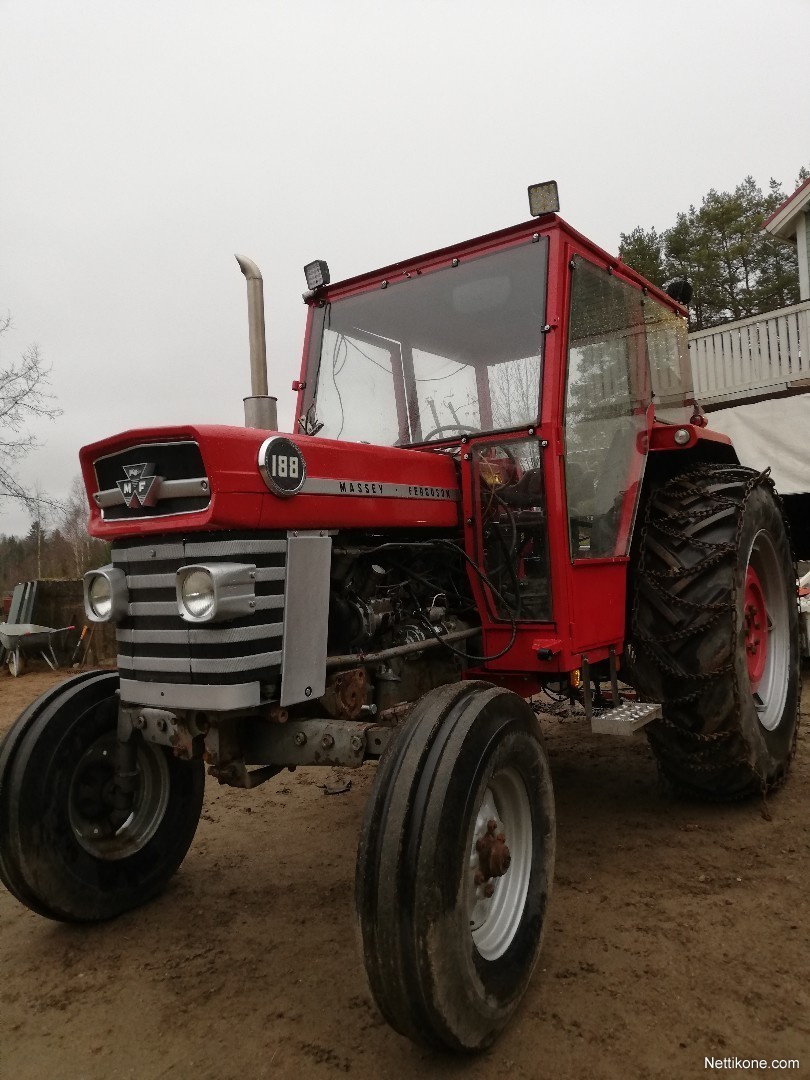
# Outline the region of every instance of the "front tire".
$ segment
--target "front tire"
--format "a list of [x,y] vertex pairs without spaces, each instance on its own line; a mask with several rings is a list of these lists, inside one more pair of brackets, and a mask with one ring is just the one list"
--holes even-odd
[[116,806],[114,786],[118,696],[117,673],[89,673],[77,676],[42,696],[19,717],[0,747],[0,879],[23,904],[44,916],[65,921],[100,921],[141,905],[159,893],[180,865],[192,841],[201,811],[205,772],[200,762],[180,762],[165,748],[144,741],[135,733],[136,788],[126,814]]
[[795,746],[800,690],[799,630],[794,567],[785,525],[773,486],[767,476],[739,466],[707,465],[693,473],[675,477],[651,495],[642,534],[633,613],[633,681],[642,695],[663,704],[663,719],[648,726],[648,735],[663,774],[680,790],[710,799],[727,800],[769,791],[785,779]]
[[356,899],[366,967],[372,993],[384,1017],[399,1032],[417,1042],[454,1051],[475,1051],[490,1045],[514,1013],[528,985],[539,954],[553,873],[555,842],[555,818],[550,771],[537,720],[528,705],[514,693],[483,683],[467,682],[438,688],[421,699],[381,760],[365,814],[357,862]]

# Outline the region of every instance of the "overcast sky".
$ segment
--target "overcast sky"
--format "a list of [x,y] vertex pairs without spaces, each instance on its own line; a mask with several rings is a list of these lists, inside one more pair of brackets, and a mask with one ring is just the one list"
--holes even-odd
[[[35,341],[52,367],[51,386],[63,415],[36,429],[43,444],[18,471],[24,482],[64,496],[78,470],[78,447],[126,428],[189,421],[240,424],[249,382],[245,284],[232,253],[254,258],[264,273],[270,390],[278,395],[281,427],[289,429],[304,326],[303,263],[326,258],[335,280],[527,219],[527,184],[557,178],[564,218],[610,251],[635,224],[663,228],[712,187],[728,190],[750,173],[763,185],[774,175],[790,190],[800,166],[810,160],[809,0],[637,2],[633,0],[499,0],[245,2],[0,0],[0,313],[11,311],[15,326],[0,344],[0,366]],[[0,533],[25,533],[30,519],[8,503],[0,503]]]

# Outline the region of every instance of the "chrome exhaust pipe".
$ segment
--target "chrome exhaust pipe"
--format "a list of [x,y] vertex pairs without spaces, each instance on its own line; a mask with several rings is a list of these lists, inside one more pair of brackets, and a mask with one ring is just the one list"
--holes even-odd
[[278,431],[277,408],[277,398],[268,394],[263,286],[261,271],[252,260],[238,254],[234,255],[247,283],[250,359],[251,377],[251,396],[244,398],[245,426],[266,430]]

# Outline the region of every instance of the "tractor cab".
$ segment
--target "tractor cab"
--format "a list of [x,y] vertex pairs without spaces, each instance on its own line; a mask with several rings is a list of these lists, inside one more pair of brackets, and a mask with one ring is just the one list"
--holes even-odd
[[460,511],[467,555],[484,573],[469,573],[481,616],[487,669],[516,672],[567,672],[579,668],[584,653],[592,664],[622,651],[625,634],[626,568],[646,462],[651,445],[694,446],[701,434],[690,422],[692,393],[684,308],[569,227],[556,213],[548,212],[526,223],[336,284],[319,284],[305,295],[310,311],[295,427],[300,434],[451,455],[458,467],[461,494]]

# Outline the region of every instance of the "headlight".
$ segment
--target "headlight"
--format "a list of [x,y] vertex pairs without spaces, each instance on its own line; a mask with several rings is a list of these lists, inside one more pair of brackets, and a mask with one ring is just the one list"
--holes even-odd
[[252,613],[256,606],[255,583],[262,573],[252,564],[222,563],[188,565],[179,569],[176,578],[176,592],[179,614],[187,622],[218,622],[243,617]]
[[179,597],[181,605],[192,619],[199,620],[204,620],[212,614],[215,603],[215,593],[213,579],[208,571],[196,569],[182,578],[179,587]]
[[92,579],[88,591],[88,599],[90,607],[97,617],[102,620],[108,620],[112,610],[112,589],[109,581],[104,575],[95,575]]
[[124,571],[109,565],[85,574],[83,583],[85,610],[88,620],[95,622],[103,622],[120,619],[127,614],[128,604],[128,595]]

